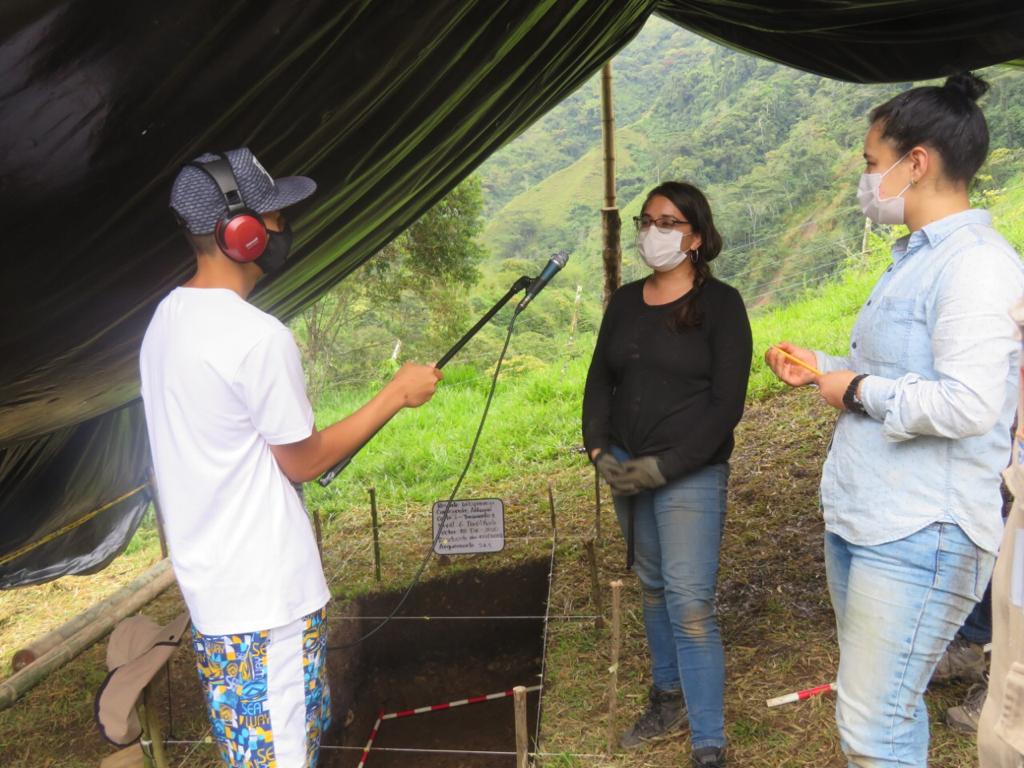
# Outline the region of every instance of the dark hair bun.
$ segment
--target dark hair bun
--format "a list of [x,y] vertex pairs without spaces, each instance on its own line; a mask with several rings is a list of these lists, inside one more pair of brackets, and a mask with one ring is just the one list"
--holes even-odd
[[944,89],[958,92],[974,103],[991,88],[987,82],[971,72],[964,72],[959,74],[949,77],[944,84]]

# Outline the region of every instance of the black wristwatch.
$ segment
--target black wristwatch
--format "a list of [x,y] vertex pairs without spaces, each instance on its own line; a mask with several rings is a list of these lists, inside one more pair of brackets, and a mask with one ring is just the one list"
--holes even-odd
[[861,401],[857,399],[856,394],[860,382],[868,376],[868,374],[857,374],[850,382],[843,396],[842,401],[845,407],[848,411],[862,415],[867,415],[867,412]]

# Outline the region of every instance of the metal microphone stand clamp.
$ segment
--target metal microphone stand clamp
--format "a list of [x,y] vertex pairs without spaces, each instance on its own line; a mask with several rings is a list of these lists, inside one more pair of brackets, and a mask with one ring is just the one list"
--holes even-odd
[[[521,276],[513,284],[506,294],[500,298],[496,304],[482,316],[474,326],[468,330],[436,364],[436,368],[441,369],[517,294],[530,288],[537,279],[526,276]],[[323,487],[329,485],[347,466],[363,446],[357,450],[322,475],[317,482]],[[515,309],[517,315],[526,305],[521,305]],[[376,431],[369,439],[373,438],[377,433]]]

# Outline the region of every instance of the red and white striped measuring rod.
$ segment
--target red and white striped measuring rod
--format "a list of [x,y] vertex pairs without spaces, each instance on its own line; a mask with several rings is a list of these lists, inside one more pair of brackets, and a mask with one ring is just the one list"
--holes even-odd
[[787,694],[767,700],[767,707],[774,707],[789,703],[805,700],[824,693],[838,691],[838,686],[836,682],[832,682],[807,689]]
[[359,762],[356,768],[363,768],[371,749],[373,743],[379,731],[382,719],[382,715],[378,714],[367,743],[364,749]]
[[[380,712],[375,722],[370,735],[359,762],[356,768],[364,768],[368,756],[381,727],[382,721],[395,719],[449,709],[462,706],[500,699],[514,695],[514,688],[508,690],[485,695],[475,696],[459,700],[412,709],[402,710],[390,713]],[[541,691],[541,684],[525,688],[527,693]]]
[[[381,714],[380,719],[387,720],[401,718],[415,715],[444,710],[456,707],[504,698],[514,695],[513,688],[505,691],[484,695],[471,697],[464,699],[412,709],[403,710],[385,714]],[[541,690],[541,686],[537,685],[525,688],[528,693]]]

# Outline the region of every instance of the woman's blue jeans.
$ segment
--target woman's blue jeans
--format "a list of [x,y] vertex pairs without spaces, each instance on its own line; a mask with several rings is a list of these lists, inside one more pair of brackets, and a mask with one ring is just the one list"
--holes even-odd
[[994,566],[994,555],[978,548],[955,523],[935,523],[901,540],[870,546],[855,545],[834,534],[826,532],[825,551],[828,584],[837,622],[840,654],[836,716],[841,745],[850,765],[859,768],[926,768],[929,736],[928,715],[923,695],[938,661],[975,603],[982,597]]
[[[716,617],[715,593],[721,538],[725,517],[729,464],[710,465],[657,489],[626,497],[614,497],[614,505],[624,537],[630,512],[634,513],[635,553],[634,570],[642,585],[644,622],[651,656],[653,686],[662,691],[683,690],[690,723],[692,748],[724,745],[723,691],[724,687],[724,654]],[[615,446],[612,453],[621,460],[629,456]]]

